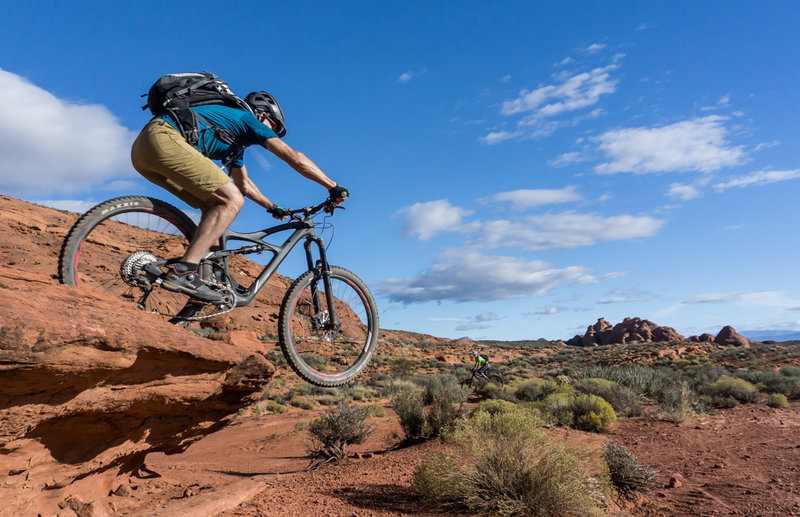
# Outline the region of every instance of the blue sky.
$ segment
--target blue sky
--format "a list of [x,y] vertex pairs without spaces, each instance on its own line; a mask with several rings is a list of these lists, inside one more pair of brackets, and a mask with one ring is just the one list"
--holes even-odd
[[[687,335],[716,331],[728,323],[739,329],[800,329],[797,222],[797,201],[800,190],[800,76],[800,4],[793,2],[77,2],[0,2],[0,193],[76,211],[113,196],[141,193],[179,202],[139,177],[129,164],[129,144],[148,119],[140,97],[161,73],[209,70],[226,79],[237,93],[268,89],[281,103],[287,118],[287,141],[353,192],[346,211],[337,215],[330,261],[355,271],[369,283],[380,305],[382,326],[445,336],[502,339],[569,338],[602,317],[614,324],[629,315],[647,318]],[[321,199],[326,194],[263,149],[246,152],[246,167],[265,193],[282,206],[302,206]],[[251,202],[233,225],[239,231],[255,230],[271,223]],[[300,262],[290,262],[280,273],[298,275]]]

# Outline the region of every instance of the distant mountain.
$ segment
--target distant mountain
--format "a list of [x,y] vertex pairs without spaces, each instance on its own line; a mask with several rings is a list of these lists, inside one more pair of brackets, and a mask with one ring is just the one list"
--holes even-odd
[[796,330],[745,330],[738,333],[749,339],[757,341],[776,341],[780,342],[785,341],[791,341],[800,340],[800,331]]

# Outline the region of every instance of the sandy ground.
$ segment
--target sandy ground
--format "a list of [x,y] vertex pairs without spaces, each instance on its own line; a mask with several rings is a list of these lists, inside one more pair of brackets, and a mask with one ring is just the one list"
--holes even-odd
[[[296,422],[313,418],[319,412],[294,410],[287,414],[243,417],[234,424],[195,443],[182,455],[150,454],[145,464],[160,477],[131,478],[129,495],[111,497],[119,514],[139,515],[310,516],[366,516],[445,515],[420,507],[411,485],[413,470],[421,458],[441,447],[437,442],[386,452],[398,439],[400,428],[390,410],[386,417],[373,419],[377,429],[366,443],[352,448],[360,457],[351,458],[344,464],[307,472],[306,432],[293,430]],[[790,408],[781,410],[748,404],[713,415],[697,415],[680,424],[649,419],[622,419],[609,434],[600,435],[560,429],[550,431],[554,438],[596,449],[608,440],[615,440],[635,454],[641,462],[658,471],[665,486],[633,503],[612,507],[611,516],[800,516],[800,406],[796,403]]]

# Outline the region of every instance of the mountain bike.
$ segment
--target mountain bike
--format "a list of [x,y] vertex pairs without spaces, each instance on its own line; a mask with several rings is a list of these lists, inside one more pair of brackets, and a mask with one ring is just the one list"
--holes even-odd
[[[207,285],[223,295],[223,301],[211,303],[201,302],[160,287],[163,269],[182,256],[196,229],[195,223],[182,211],[166,202],[143,196],[129,196],[108,200],[92,208],[78,219],[63,242],[59,257],[59,278],[62,283],[108,294],[133,303],[140,310],[167,318],[176,325],[187,326],[193,322],[219,315],[250,304],[294,248],[303,240],[307,269],[289,287],[281,303],[278,319],[278,337],[283,354],[295,372],[310,383],[327,387],[343,385],[358,376],[368,364],[375,349],[379,330],[378,309],[367,285],[353,273],[343,268],[329,265],[324,240],[317,236],[317,229],[333,227],[328,220],[338,206],[329,200],[315,206],[289,210],[288,222],[251,233],[241,233],[228,229],[199,263],[198,274]],[[248,286],[243,286],[252,279],[242,273],[247,262],[241,256],[265,252],[273,253],[270,260]],[[281,245],[269,244],[265,239],[284,230],[292,232]],[[326,214],[321,223],[315,219],[322,211]]]
[[499,387],[503,387],[505,383],[504,377],[496,373],[488,373],[488,380],[476,372],[472,372],[470,377],[465,379],[460,382],[461,388],[473,388],[473,391],[483,388],[486,384],[491,382]]

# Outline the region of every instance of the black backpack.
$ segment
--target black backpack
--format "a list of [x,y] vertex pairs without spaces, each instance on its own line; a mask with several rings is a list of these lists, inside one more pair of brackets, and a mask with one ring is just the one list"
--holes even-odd
[[485,361],[489,362],[489,358],[488,355],[484,354],[481,354],[481,356]]
[[[149,109],[153,115],[170,114],[179,126],[179,130],[190,145],[196,145],[199,139],[197,114],[189,107],[214,104],[224,105],[252,112],[251,108],[244,101],[234,94],[227,83],[210,72],[201,73],[183,73],[162,75],[152,86],[147,94],[147,104],[143,105],[141,110]],[[203,119],[208,126],[214,129],[217,137],[228,145],[242,146],[229,131],[211,125],[208,120]]]

